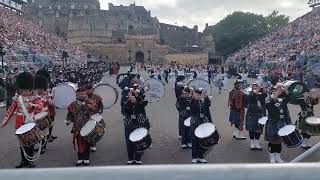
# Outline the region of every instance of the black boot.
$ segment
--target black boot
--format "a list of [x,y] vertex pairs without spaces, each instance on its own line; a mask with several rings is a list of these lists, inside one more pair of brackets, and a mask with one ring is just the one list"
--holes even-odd
[[35,164],[34,166],[33,162],[29,162],[28,167],[31,168],[35,168]]
[[21,162],[14,167],[16,168],[22,168],[26,166],[27,164],[28,163],[21,161],[23,162]]

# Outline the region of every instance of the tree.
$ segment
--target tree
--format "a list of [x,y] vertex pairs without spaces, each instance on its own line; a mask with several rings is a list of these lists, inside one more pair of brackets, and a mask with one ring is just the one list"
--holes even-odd
[[279,15],[278,11],[273,11],[270,15],[266,16],[266,17],[252,13],[239,12],[235,12],[229,15],[221,21],[214,26],[208,28],[206,31],[212,33],[215,38],[216,48],[217,52],[222,55],[226,56],[234,52],[263,37],[269,33],[274,31],[288,24],[289,20],[287,16],[283,15]]

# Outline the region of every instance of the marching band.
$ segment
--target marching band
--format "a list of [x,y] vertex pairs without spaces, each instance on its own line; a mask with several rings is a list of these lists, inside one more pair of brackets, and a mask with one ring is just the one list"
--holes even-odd
[[[72,124],[72,136],[74,148],[77,152],[78,158],[76,166],[90,166],[90,153],[97,151],[97,144],[103,137],[107,127],[102,115],[104,109],[112,107],[117,101],[118,94],[116,89],[107,84],[100,83],[105,69],[100,65],[100,69],[92,73],[85,73],[80,69],[77,73],[71,71],[66,79],[64,74],[53,80],[49,71],[42,69],[34,75],[25,71],[16,76],[17,93],[2,122],[1,127],[5,127],[16,112],[16,134],[19,140],[21,153],[21,162],[15,167],[35,167],[33,162],[37,160],[39,156],[45,152],[48,143],[56,138],[52,134],[55,117],[55,107],[66,108],[68,112],[65,121],[66,125]],[[319,102],[319,94],[305,87],[304,83],[290,82],[279,83],[279,79],[268,83],[263,72],[249,88],[244,87],[247,81],[247,72],[244,72],[236,81],[232,90],[229,94],[228,105],[230,109],[229,121],[234,130],[233,135],[235,139],[242,140],[246,139],[245,131],[249,131],[250,143],[250,150],[263,150],[260,144],[260,138],[264,131],[264,138],[268,143],[268,150],[271,163],[284,163],[281,157],[282,145],[285,144],[289,148],[299,147],[310,148],[310,137],[320,135],[316,126],[320,125],[320,119],[315,117],[314,108]],[[191,163],[208,163],[205,157],[219,141],[220,136],[210,111],[212,90],[210,83],[212,74],[209,74],[210,80],[196,79],[201,73],[194,71],[192,83],[189,79],[188,72],[178,68],[175,72],[171,69],[162,69],[165,75],[164,79],[166,83],[170,82],[169,78],[171,73],[174,73],[174,89],[176,97],[176,108],[178,112],[178,136],[181,140],[182,149],[192,148]],[[141,165],[144,151],[152,148],[152,138],[150,122],[146,112],[146,107],[149,102],[158,102],[164,95],[164,90],[158,90],[165,86],[161,81],[159,70],[150,70],[152,81],[142,82],[139,72],[134,73],[130,69],[127,73],[117,75],[117,82],[121,90],[121,113],[123,117],[125,139],[128,157],[127,164]],[[288,107],[289,103],[301,106],[299,120],[293,126]],[[66,92],[68,97],[63,97],[61,92]],[[97,91],[99,85],[102,90]],[[121,81],[119,76],[124,76]],[[224,82],[229,77],[225,77]]]

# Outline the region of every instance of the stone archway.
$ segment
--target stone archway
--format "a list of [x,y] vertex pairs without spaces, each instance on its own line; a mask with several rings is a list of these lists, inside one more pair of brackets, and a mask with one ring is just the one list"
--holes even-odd
[[144,63],[144,59],[145,57],[143,52],[139,51],[137,52],[136,53],[135,58],[136,62],[143,63]]

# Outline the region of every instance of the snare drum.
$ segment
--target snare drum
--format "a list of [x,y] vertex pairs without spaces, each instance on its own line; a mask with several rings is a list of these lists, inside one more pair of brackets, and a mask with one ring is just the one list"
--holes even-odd
[[105,133],[105,130],[103,126],[99,123],[98,123],[94,120],[90,120],[81,128],[80,133],[80,135],[91,144],[94,144],[100,141]]
[[49,118],[48,117],[48,113],[46,112],[41,112],[37,114],[34,117],[36,123],[41,131],[45,129],[50,127],[52,123],[51,119]]
[[283,138],[283,142],[287,145],[288,148],[293,148],[297,147],[301,145],[303,141],[303,137],[302,136],[298,131],[294,125],[287,125],[283,127],[278,131],[278,135],[282,137]]
[[56,107],[60,109],[67,109],[70,104],[76,100],[76,92],[78,88],[76,84],[72,83],[61,83],[63,84],[59,84],[52,90],[53,94],[53,101]]
[[218,142],[220,137],[218,132],[214,124],[210,123],[204,123],[200,125],[195,129],[195,136],[199,139],[200,143],[200,146],[205,149],[208,149],[213,146],[217,144]]
[[97,113],[98,114],[95,114],[91,116],[91,120],[93,120],[97,122],[99,124],[105,128],[106,128],[106,124],[104,120],[103,121],[103,116]]
[[308,134],[312,136],[319,136],[320,134],[320,118],[318,117],[310,117],[306,118],[306,120],[305,129]]
[[18,138],[19,141],[21,145],[27,147],[25,146],[30,146],[34,145],[38,143],[42,140],[41,132],[39,128],[36,123],[29,123],[22,126],[18,129],[16,130],[15,134]]
[[190,127],[191,123],[191,117],[190,117],[184,120],[184,126],[189,127]]
[[140,152],[141,152],[147,149],[151,146],[152,142],[151,136],[149,134],[148,130],[145,128],[140,128],[136,129],[132,132],[131,132],[129,136],[129,140],[134,143],[135,146],[137,151]]

